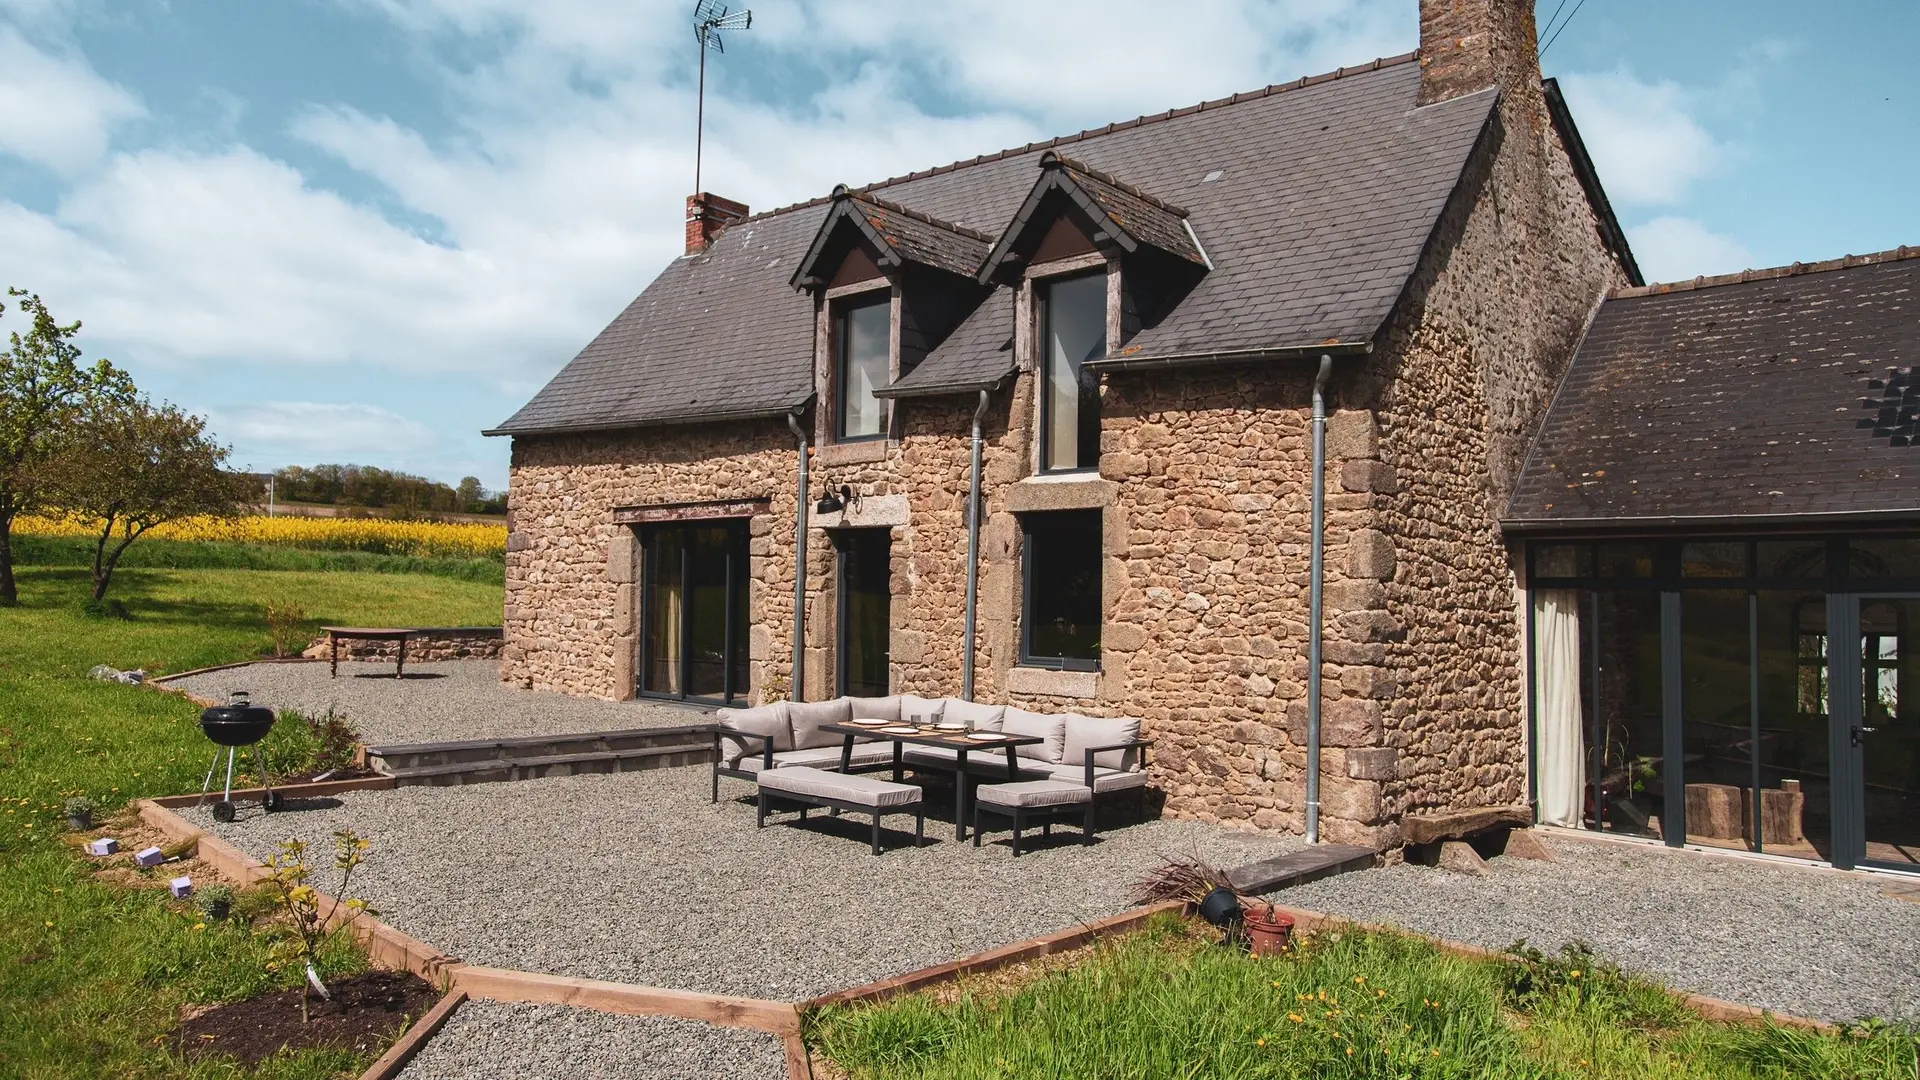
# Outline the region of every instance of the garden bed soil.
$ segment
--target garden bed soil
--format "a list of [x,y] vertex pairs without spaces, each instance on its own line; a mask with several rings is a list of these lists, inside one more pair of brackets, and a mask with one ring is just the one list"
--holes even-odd
[[281,1051],[325,1047],[345,1048],[368,1055],[378,1055],[409,1025],[433,1008],[441,995],[429,984],[410,973],[371,971],[331,983],[332,1001],[311,1001],[311,1021],[302,1024],[300,1007],[301,989],[294,988],[212,1008],[188,1018],[177,1031],[176,1047],[191,1061],[228,1054],[251,1067]]

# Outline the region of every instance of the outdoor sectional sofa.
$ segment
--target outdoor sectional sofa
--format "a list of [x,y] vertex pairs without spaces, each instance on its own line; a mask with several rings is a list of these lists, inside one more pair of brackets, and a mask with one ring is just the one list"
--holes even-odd
[[[712,797],[717,802],[720,777],[754,780],[764,771],[796,766],[840,770],[846,737],[820,729],[825,725],[865,718],[910,723],[960,722],[979,729],[1042,737],[1043,742],[1016,747],[1017,775],[1010,777],[1002,754],[968,756],[966,779],[978,784],[1054,780],[1081,784],[1102,802],[1122,792],[1133,792],[1137,808],[1144,813],[1146,752],[1152,743],[1139,737],[1141,721],[1131,718],[1099,718],[1073,714],[1042,714],[1010,706],[984,704],[956,699],[898,695],[880,698],[846,697],[807,703],[780,701],[752,708],[716,710]],[[847,767],[853,772],[892,770],[896,764],[894,744],[883,737],[857,737]],[[956,772],[957,753],[938,747],[907,746],[899,761],[904,767]]]

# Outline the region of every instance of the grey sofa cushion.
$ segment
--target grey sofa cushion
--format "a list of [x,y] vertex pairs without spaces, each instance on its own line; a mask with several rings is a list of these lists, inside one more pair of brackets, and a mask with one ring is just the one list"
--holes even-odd
[[[1058,760],[1071,765],[1085,766],[1085,749],[1134,741],[1139,738],[1141,722],[1135,718],[1094,718],[1076,714],[1066,714],[1064,755]],[[1094,760],[1097,766],[1114,769],[1132,769],[1137,767],[1138,755],[1136,750],[1099,752]]]
[[[1098,794],[1143,787],[1147,785],[1147,774],[1140,770],[1126,771],[1096,767],[1093,791]],[[1061,763],[1042,766],[1052,778],[1083,786],[1085,782],[1085,764],[1075,765]]]
[[852,718],[851,698],[839,698],[820,702],[789,702],[787,710],[793,733],[794,748],[801,749],[830,745],[837,746],[843,744],[845,735],[819,731],[822,725],[832,723],[845,723]]
[[901,700],[898,695],[885,697],[854,697],[847,699],[851,704],[851,719],[875,719],[898,723],[901,718]]
[[[836,771],[840,765],[842,746],[836,745],[778,752],[774,756],[775,768],[803,766]],[[860,743],[855,745],[849,764],[854,768],[890,763],[892,759],[891,744]],[[729,760],[728,767],[749,773],[761,773],[764,768],[763,756],[757,753],[750,753],[736,760]]]
[[[788,701],[778,701],[764,705],[745,709],[720,709],[714,714],[722,727],[753,734],[772,736],[775,752],[795,749],[792,726],[788,714]],[[756,739],[751,745],[757,750],[759,745]]]
[[1065,738],[1065,720],[1064,716],[1036,713],[1010,706],[1004,710],[1002,730],[1010,734],[1042,736],[1045,742],[1017,747],[1016,753],[1021,757],[1037,761],[1052,763],[1061,762]]
[[1093,792],[1082,784],[1049,779],[999,784],[982,784],[977,788],[976,797],[980,803],[1004,807],[1028,809],[1046,807],[1083,805],[1091,801]]
[[931,699],[909,694],[903,694],[899,696],[900,702],[900,720],[904,723],[939,723],[946,699]]
[[955,698],[944,698],[943,703],[942,722],[970,724],[972,730],[1001,731],[1005,706],[977,703]]
[[758,785],[765,791],[831,799],[881,809],[909,808],[920,804],[921,790],[918,786],[894,783],[856,774],[844,774],[803,766],[777,768],[758,777]]

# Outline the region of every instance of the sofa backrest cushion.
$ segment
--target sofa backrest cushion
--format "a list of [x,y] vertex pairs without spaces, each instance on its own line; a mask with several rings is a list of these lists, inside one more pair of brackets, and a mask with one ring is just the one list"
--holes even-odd
[[853,697],[848,699],[851,704],[851,719],[876,719],[898,723],[901,719],[901,699],[898,695],[885,697]]
[[[789,703],[783,700],[756,707],[741,709],[722,708],[716,711],[716,718],[722,726],[746,733],[772,736],[774,752],[794,749],[794,736],[788,712]],[[759,750],[757,742],[752,749]]]
[[[1064,764],[1084,766],[1086,748],[1130,742],[1139,739],[1141,720],[1134,718],[1096,718],[1075,714],[1065,714]],[[1139,756],[1137,750],[1115,750],[1096,753],[1095,764],[1100,767],[1129,770],[1136,768]]]
[[943,722],[969,724],[973,730],[988,731],[998,731],[1002,729],[1002,718],[1006,706],[984,704],[953,698],[945,698],[942,715]]
[[819,702],[793,702],[788,704],[788,713],[793,731],[794,748],[801,749],[843,745],[845,735],[819,731],[822,725],[831,723],[842,724],[853,718],[852,703],[848,697]]
[[900,696],[901,722],[906,723],[922,723],[931,724],[940,722],[945,699],[930,699],[910,694],[902,694]]
[[1040,714],[1010,706],[1003,711],[1002,730],[1008,734],[1040,736],[1046,741],[1038,744],[1023,745],[1016,748],[1016,756],[1052,763],[1061,763],[1065,736],[1065,718],[1060,715]]

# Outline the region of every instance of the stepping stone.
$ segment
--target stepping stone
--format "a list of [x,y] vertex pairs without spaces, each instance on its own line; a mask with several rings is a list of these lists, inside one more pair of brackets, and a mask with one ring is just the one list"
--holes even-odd
[[1225,874],[1230,885],[1239,892],[1250,895],[1267,893],[1327,877],[1372,867],[1376,856],[1371,849],[1350,845],[1326,843],[1311,846],[1274,858],[1248,864],[1228,870]]

